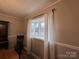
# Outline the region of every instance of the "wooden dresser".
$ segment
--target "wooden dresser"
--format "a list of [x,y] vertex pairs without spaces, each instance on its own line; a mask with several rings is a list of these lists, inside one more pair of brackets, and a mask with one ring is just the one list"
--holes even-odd
[[0,21],[0,49],[8,49],[8,26],[9,22],[5,21]]

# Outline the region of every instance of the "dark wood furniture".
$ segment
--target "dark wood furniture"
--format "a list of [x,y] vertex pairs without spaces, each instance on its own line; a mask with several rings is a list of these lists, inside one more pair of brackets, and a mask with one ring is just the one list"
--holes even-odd
[[10,22],[4,21],[0,21],[0,49],[8,49],[8,23]]

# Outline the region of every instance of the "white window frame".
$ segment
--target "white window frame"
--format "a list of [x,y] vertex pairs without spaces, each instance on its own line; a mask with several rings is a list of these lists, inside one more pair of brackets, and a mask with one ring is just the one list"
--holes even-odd
[[[35,33],[35,35],[31,35],[31,38],[36,38],[44,40],[45,38],[45,17],[43,16],[42,16],[32,19],[32,24],[34,22],[38,22],[39,23],[38,27],[39,25],[39,32],[38,37]],[[44,22],[44,35],[41,35],[41,23]],[[32,29],[31,32],[32,34]],[[35,30],[34,29],[34,31],[35,31]]]

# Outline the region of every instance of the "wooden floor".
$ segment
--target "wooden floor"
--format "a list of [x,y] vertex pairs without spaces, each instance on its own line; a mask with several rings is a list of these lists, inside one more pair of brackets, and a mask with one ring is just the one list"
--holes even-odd
[[32,55],[28,55],[26,50],[23,50],[21,54],[20,59],[35,59]]
[[35,59],[33,58],[29,55],[28,55],[26,51],[22,51],[20,58],[19,57],[17,53],[18,52],[16,52],[12,50],[11,51],[9,50],[1,50],[0,53],[0,59],[12,59],[10,58],[15,59]]
[[23,51],[20,57],[20,59],[35,59],[30,56],[30,54],[29,56],[25,50],[24,53]]
[[0,50],[0,59],[19,59],[19,58],[18,54],[14,51],[12,50]]

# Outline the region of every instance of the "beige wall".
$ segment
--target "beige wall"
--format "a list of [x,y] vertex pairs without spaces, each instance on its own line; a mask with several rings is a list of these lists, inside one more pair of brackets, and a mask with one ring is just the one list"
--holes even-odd
[[25,34],[24,30],[25,32],[24,28],[25,30],[24,22],[23,18],[21,18],[10,16],[4,14],[0,14],[0,20],[5,21],[9,21],[9,35],[8,33],[9,37],[9,48],[14,48],[14,47],[16,43],[16,36],[20,33],[21,33]]
[[55,14],[55,20],[54,18],[55,22],[55,29],[57,34],[56,38],[57,36],[57,41],[60,42],[73,45],[78,46],[79,46],[78,42],[79,44],[79,7],[78,9],[79,3],[78,4],[79,0],[64,0],[62,1],[53,7],[57,8],[56,9]]
[[[55,17],[54,21],[56,34],[56,42],[63,43],[70,45],[77,46],[79,47],[79,7],[78,9],[79,3],[78,4],[79,0],[64,0],[62,1],[56,5],[52,7],[55,7],[56,9],[55,13]],[[73,50],[75,49],[68,48],[64,45],[65,46],[61,46],[64,44],[61,45],[57,44],[56,49],[56,58],[59,59],[78,59],[79,58],[78,53],[79,55],[79,51],[77,50]],[[74,51],[76,53],[75,57],[71,57],[73,56],[69,57],[69,55],[73,55]],[[68,55],[67,53],[72,53]],[[71,47],[73,46],[68,46]]]

